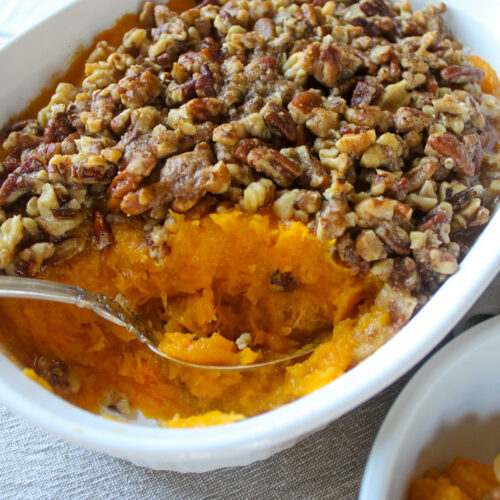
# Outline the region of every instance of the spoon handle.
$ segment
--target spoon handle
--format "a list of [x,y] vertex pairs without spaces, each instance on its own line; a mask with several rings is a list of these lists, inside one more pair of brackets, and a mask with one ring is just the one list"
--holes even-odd
[[124,322],[118,318],[114,314],[110,314],[103,306],[99,296],[81,288],[65,284],[54,282],[36,279],[4,276],[0,276],[0,297],[50,301],[69,304],[90,309],[104,318],[121,326],[126,326]]

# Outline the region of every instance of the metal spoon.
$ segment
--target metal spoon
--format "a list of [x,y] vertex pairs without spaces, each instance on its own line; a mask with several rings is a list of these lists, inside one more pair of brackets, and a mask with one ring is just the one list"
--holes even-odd
[[278,358],[258,363],[246,365],[205,365],[185,361],[173,357],[161,351],[157,345],[157,340],[153,332],[136,313],[125,307],[117,301],[106,296],[93,293],[82,288],[49,281],[27,278],[0,276],[0,297],[51,301],[73,305],[89,309],[105,319],[120,326],[124,327],[157,354],[173,362],[186,367],[209,370],[249,370],[277,364],[292,360],[309,354],[320,344],[326,341],[323,335],[291,354]]

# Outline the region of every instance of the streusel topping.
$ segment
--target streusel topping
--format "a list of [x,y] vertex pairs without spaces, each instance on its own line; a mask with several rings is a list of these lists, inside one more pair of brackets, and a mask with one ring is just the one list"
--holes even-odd
[[384,0],[339,1],[243,0],[208,0],[180,14],[146,1],[140,17],[141,26],[126,33],[119,48],[100,42],[89,57],[81,87],[61,82],[50,102],[34,119],[12,124],[3,145],[6,156],[0,167],[0,273],[34,275],[46,264],[82,252],[87,243],[73,233],[85,220],[92,219],[95,245],[102,249],[113,242],[108,223],[114,213],[141,218],[149,235],[151,254],[158,259],[166,254],[173,210],[195,218],[235,207],[249,213],[268,211],[284,221],[300,221],[330,247],[333,255],[358,272],[371,272],[404,288],[423,301],[457,268],[478,229],[486,224],[500,191],[500,156],[498,152],[497,122],[500,117],[500,99],[482,91],[483,70],[473,67],[441,19],[443,3],[413,12],[408,0],[394,4]]

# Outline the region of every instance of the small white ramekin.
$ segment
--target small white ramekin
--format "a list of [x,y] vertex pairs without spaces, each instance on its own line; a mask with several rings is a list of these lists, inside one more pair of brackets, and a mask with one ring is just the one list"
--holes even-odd
[[407,498],[409,484],[412,479],[420,477],[430,468],[441,469],[459,456],[472,458],[491,465],[500,448],[500,315],[478,325],[449,343],[426,363],[411,380],[399,396],[386,417],[375,441],[367,463],[361,489],[359,500],[383,499],[388,500],[402,500]]
[[[498,241],[500,217],[497,213],[462,264],[459,272],[448,280],[429,302],[403,330],[369,358],[343,376],[312,394],[284,407],[238,423],[218,427],[184,430],[168,429],[111,421],[81,410],[48,392],[28,378],[5,356],[0,355],[0,402],[12,410],[58,436],[86,447],[129,460],[137,464],[156,469],[198,472],[224,467],[242,465],[267,457],[291,445],[349,411],[389,385],[424,357],[455,325],[488,285],[500,268],[500,252]],[[96,34],[109,27],[113,21],[126,12],[138,10],[142,0],[76,0],[69,5],[5,46],[0,51],[0,115],[3,121],[24,107],[50,80],[51,75],[61,70],[79,45],[87,45]],[[461,40],[500,69],[500,39],[496,22],[500,17],[500,4],[495,0],[450,0],[447,20]],[[416,6],[431,2],[421,0]]]

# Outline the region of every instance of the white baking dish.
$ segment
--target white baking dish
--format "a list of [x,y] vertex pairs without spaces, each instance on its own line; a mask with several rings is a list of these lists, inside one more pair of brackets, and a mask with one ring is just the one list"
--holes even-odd
[[[0,403],[58,436],[81,445],[152,468],[182,471],[200,471],[246,464],[265,458],[285,448],[344,414],[388,386],[425,356],[454,326],[492,280],[500,268],[500,217],[497,213],[462,264],[459,272],[447,281],[433,298],[401,332],[369,358],[340,378],[312,394],[277,410],[234,424],[210,428],[179,430],[116,422],[86,412],[53,395],[25,376],[7,357],[0,355]],[[96,34],[110,26],[122,13],[139,9],[140,0],[80,0],[74,2],[28,32],[5,46],[0,52],[0,122],[5,122],[10,115],[18,111],[47,84],[54,72],[61,70],[79,45],[89,43]],[[495,0],[450,0],[447,20],[461,40],[500,70],[500,38],[496,24],[500,16],[500,4]],[[413,4],[420,6],[426,2],[420,1]]]

